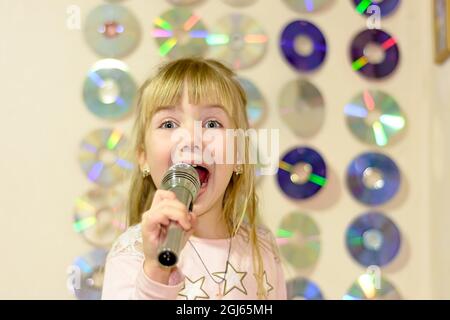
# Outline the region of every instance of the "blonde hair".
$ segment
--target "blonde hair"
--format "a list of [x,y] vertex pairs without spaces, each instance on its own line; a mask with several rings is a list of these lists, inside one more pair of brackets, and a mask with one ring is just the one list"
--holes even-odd
[[[220,104],[227,110],[236,129],[248,129],[248,122],[246,110],[247,99],[245,92],[237,80],[235,73],[216,60],[197,58],[184,58],[164,64],[159,69],[156,75],[145,82],[139,91],[136,120],[134,126],[134,152],[145,151],[145,133],[157,106],[175,105],[179,103],[185,86],[188,92],[190,104]],[[257,212],[258,201],[256,193],[254,180],[255,176],[254,166],[247,161],[249,155],[248,138],[246,135],[245,152],[246,159],[242,165],[242,175],[233,175],[227,187],[223,198],[222,213],[229,232],[233,236],[240,230],[246,232],[252,246],[254,271],[257,281],[257,291],[258,299],[266,299],[267,295],[263,281],[264,266],[259,246],[257,227],[260,222]],[[142,214],[150,208],[154,194],[157,189],[151,177],[143,178],[138,166],[136,166],[131,182],[129,194],[129,210],[128,225],[135,225],[141,221]],[[242,223],[245,218],[245,228]]]

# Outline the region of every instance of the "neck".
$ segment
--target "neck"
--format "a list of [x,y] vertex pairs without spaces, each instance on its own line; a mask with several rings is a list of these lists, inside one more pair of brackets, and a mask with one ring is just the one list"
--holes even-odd
[[206,212],[199,215],[198,218],[196,227],[193,235],[199,238],[216,239],[222,239],[230,237],[227,227],[226,223],[222,216],[222,206],[220,202],[212,208]]

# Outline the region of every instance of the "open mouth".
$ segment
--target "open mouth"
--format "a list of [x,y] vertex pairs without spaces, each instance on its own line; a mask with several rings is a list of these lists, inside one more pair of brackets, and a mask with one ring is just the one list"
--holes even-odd
[[209,177],[209,170],[206,168],[202,166],[198,165],[192,165],[196,170],[199,176],[200,183],[202,189],[207,184]]

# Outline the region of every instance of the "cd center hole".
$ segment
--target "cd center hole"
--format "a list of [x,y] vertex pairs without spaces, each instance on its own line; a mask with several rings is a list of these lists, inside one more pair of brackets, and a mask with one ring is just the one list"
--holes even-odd
[[86,282],[89,287],[96,289],[100,289],[103,287],[103,283],[104,273],[103,268],[98,269],[100,270],[95,270],[90,278],[86,279]]
[[106,230],[110,229],[113,225],[113,212],[108,208],[104,208],[99,211],[96,216],[97,223],[96,224],[96,231],[100,233],[104,233]]
[[308,163],[303,162],[296,164],[294,167],[290,178],[293,183],[298,184],[304,184],[308,182],[311,174],[312,172],[312,166]]
[[314,44],[310,38],[304,35],[300,35],[295,38],[294,43],[295,51],[302,56],[309,56],[313,53],[314,49]]
[[363,233],[363,238],[364,246],[369,249],[375,251],[379,251],[383,244],[383,236],[381,232],[379,230],[375,229],[370,229]]
[[101,149],[99,152],[99,160],[106,164],[106,166],[109,166],[115,163],[116,161],[116,156],[113,151],[106,149]]
[[369,111],[367,116],[364,120],[367,126],[372,127],[372,126],[375,122],[379,121],[381,116],[382,116],[382,112],[380,110],[376,109]]
[[99,91],[100,100],[105,104],[111,104],[117,101],[118,96],[120,91],[119,87],[115,81],[111,79],[106,79],[108,80],[105,80]]
[[383,188],[385,183],[384,182],[384,177],[382,171],[376,168],[370,167],[369,167],[364,170],[363,175],[363,179],[362,179],[364,184],[368,189],[375,190],[379,190]]
[[367,45],[364,49],[364,55],[368,60],[371,64],[378,64],[382,63],[385,59],[385,52],[383,48],[377,43],[372,42],[367,44]]

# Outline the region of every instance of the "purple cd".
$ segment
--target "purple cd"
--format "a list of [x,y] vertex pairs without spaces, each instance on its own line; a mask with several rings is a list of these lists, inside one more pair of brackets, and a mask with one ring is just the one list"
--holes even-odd
[[375,12],[376,8],[373,8],[373,6],[377,6],[379,9],[380,15],[383,17],[389,16],[391,14],[396,10],[400,3],[400,0],[380,0],[376,1],[360,0],[351,0],[356,8],[356,11],[367,16],[372,16]]
[[298,200],[309,198],[313,196],[323,188],[327,181],[327,171],[325,162],[319,153],[312,149],[305,147],[299,147],[288,152],[284,155],[279,164],[279,169],[277,175],[277,180],[280,187],[285,194],[289,197]]
[[380,213],[376,212],[370,212],[359,217],[351,223],[346,233],[346,245],[349,252],[354,259],[363,266],[370,266],[375,265],[380,267],[389,264],[397,255],[399,251],[401,243],[401,235],[399,230],[392,220]]
[[308,72],[317,69],[325,60],[327,52],[327,46],[325,38],[320,30],[313,24],[309,22],[301,20],[297,20],[288,24],[283,31],[280,40],[280,47],[285,58],[291,66],[300,71]]
[[352,68],[368,78],[375,79],[380,79],[388,76],[397,68],[400,58],[400,52],[397,44],[397,40],[384,31],[373,29],[375,30],[365,30],[358,34],[353,41],[350,50],[352,64]]
[[395,162],[385,155],[378,153],[366,153],[361,155],[351,162],[347,171],[347,185],[354,198],[365,204],[373,206],[384,204],[393,198],[398,191],[400,184],[400,172]]

